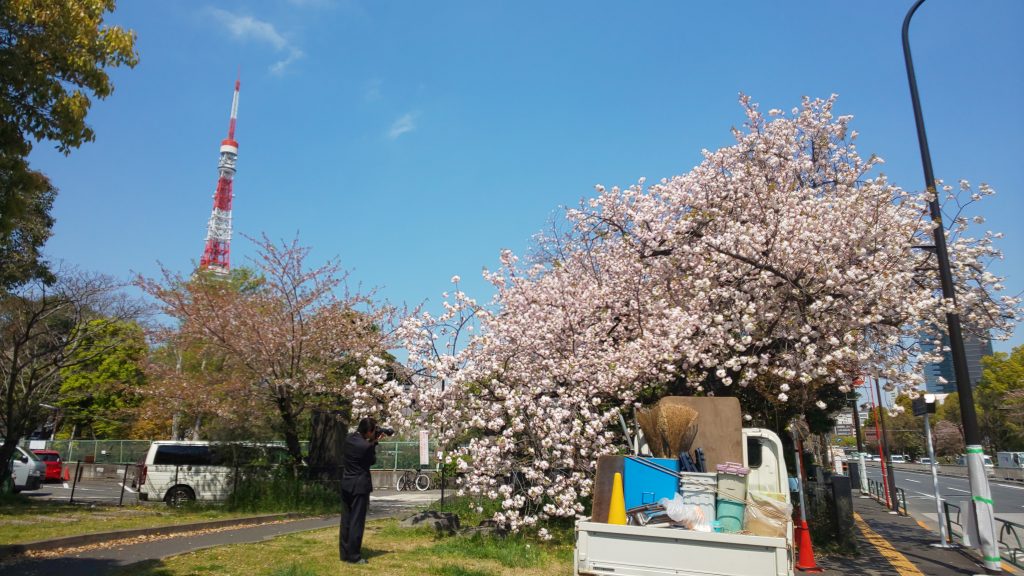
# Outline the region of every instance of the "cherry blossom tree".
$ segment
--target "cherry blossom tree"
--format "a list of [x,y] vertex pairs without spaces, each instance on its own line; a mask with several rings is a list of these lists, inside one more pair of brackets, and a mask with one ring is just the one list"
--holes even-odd
[[219,366],[200,382],[186,376],[172,377],[165,372],[161,381],[168,385],[170,395],[186,396],[204,409],[229,418],[248,418],[268,410],[275,414],[279,430],[296,462],[301,461],[300,420],[312,407],[341,405],[354,414],[381,414],[401,391],[386,363],[389,331],[396,309],[375,303],[373,295],[348,291],[345,274],[335,260],[311,269],[305,265],[310,249],[299,245],[297,240],[277,245],[265,236],[256,241],[258,252],[252,263],[256,273],[246,286],[240,287],[216,275],[199,272],[189,279],[165,269],[161,280],[139,278],[138,284],[159,302],[163,312],[178,322],[165,333],[165,341],[183,349],[197,348]]
[[[902,190],[876,171],[882,159],[858,155],[849,116],[834,116],[834,99],[805,101],[789,115],[777,109],[764,114],[743,95],[746,125],[733,131],[736,144],[704,155],[703,161],[689,172],[648,186],[643,179],[627,189],[597,187],[597,195],[567,213],[567,231],[540,237],[535,257],[523,264],[512,252],[503,252],[501,270],[484,274],[497,290],[494,302],[484,307],[457,290],[440,317],[426,315],[406,321],[402,329],[412,367],[421,375],[412,394],[419,406],[445,424],[442,440],[463,439],[462,446],[448,457],[462,469],[462,488],[468,493],[502,501],[496,519],[516,529],[583,512],[581,500],[590,494],[596,457],[619,449],[619,417],[637,404],[666,394],[739,395],[750,419],[780,425],[808,410],[827,412],[840,406],[854,376],[864,373],[880,378],[891,388],[909,388],[921,383],[921,364],[937,360],[916,342],[936,338],[948,305],[940,297],[927,243],[933,225],[927,216],[925,195]],[[957,215],[950,230],[960,312],[977,329],[1007,332],[1018,315],[1016,298],[1000,297],[1001,280],[988,271],[986,262],[999,256],[992,233],[976,238],[968,234],[970,222]],[[471,317],[480,326],[466,345],[458,350],[450,341],[463,318]],[[976,193],[964,184],[973,201],[992,192],[984,186]]]

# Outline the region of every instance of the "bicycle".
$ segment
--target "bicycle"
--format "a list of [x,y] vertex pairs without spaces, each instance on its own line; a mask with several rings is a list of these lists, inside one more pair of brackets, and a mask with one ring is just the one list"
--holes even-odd
[[422,471],[406,470],[399,478],[395,487],[399,491],[416,489],[420,491],[424,491],[430,488],[432,482],[430,476]]

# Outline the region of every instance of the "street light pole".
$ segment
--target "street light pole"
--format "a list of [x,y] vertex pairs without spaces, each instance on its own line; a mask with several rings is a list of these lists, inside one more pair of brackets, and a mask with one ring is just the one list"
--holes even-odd
[[943,300],[953,303],[954,307],[946,316],[955,377],[956,377],[966,444],[968,471],[978,529],[978,538],[985,566],[988,570],[1001,571],[1001,563],[998,545],[995,539],[995,525],[991,492],[984,467],[980,433],[977,422],[959,315],[955,308],[956,298],[941,212],[927,139],[909,41],[909,29],[912,16],[925,0],[917,0],[907,13],[902,28],[902,43],[923,167],[926,188],[931,197],[929,203],[930,216],[936,225],[933,231],[935,252],[937,256]]

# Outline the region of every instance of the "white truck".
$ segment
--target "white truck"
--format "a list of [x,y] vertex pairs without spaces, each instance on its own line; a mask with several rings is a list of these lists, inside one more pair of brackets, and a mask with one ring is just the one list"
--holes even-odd
[[[606,576],[610,574],[627,576],[792,576],[794,560],[792,523],[787,519],[783,537],[774,537],[732,533],[703,532],[648,525],[644,526],[605,524],[582,519],[576,523],[576,544],[574,552],[574,576]],[[767,429],[747,428],[742,430],[744,465],[751,469],[748,479],[748,490],[782,495],[789,502],[789,485],[782,444],[777,435]]]
[[1024,469],[1024,452],[997,452],[997,463],[999,468]]

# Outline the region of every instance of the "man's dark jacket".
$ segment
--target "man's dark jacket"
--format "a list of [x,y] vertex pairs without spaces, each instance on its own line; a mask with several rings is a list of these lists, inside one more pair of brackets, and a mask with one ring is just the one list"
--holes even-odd
[[352,494],[369,494],[372,490],[372,484],[370,472],[370,468],[376,461],[376,444],[370,443],[357,432],[352,432],[346,439],[341,484],[341,489]]

